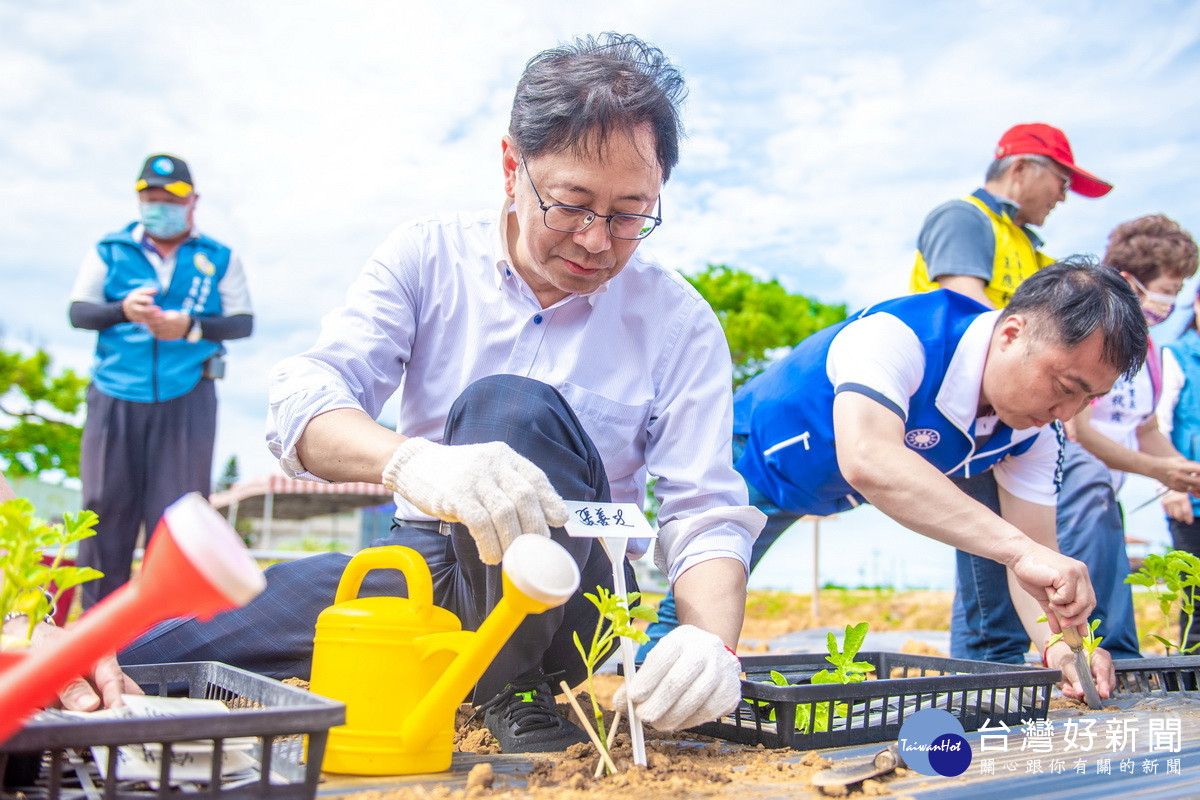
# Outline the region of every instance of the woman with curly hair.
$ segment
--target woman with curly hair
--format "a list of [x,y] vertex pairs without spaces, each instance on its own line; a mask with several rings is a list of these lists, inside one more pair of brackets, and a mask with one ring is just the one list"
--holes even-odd
[[[1165,486],[1183,493],[1200,491],[1200,464],[1190,459],[1197,453],[1181,453],[1159,426],[1155,411],[1164,383],[1161,357],[1153,343],[1145,366],[1131,378],[1120,380],[1108,394],[1094,401],[1067,424],[1068,440],[1063,447],[1063,474],[1057,510],[1058,540],[1062,552],[1087,563],[1098,600],[1092,619],[1101,619],[1097,632],[1115,659],[1140,656],[1130,588],[1124,581],[1129,572],[1122,513],[1115,496],[1128,472],[1152,477]],[[1111,232],[1103,262],[1120,272],[1137,294],[1147,321],[1152,326],[1166,320],[1186,279],[1197,273],[1198,247],[1190,234],[1166,216],[1157,213],[1122,223]]]

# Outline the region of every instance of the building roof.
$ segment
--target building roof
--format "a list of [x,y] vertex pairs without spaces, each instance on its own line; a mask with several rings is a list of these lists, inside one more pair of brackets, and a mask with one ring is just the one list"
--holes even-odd
[[278,474],[260,476],[235,484],[229,489],[213,493],[208,500],[217,509],[225,509],[236,504],[236,517],[263,517],[268,515],[273,518],[298,520],[321,515],[343,513],[357,508],[381,505],[391,501],[392,492],[383,485],[364,482],[326,483],[291,478]]

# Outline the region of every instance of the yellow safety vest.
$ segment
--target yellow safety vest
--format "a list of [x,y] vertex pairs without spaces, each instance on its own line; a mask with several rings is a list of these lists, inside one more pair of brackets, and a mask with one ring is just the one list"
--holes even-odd
[[[1043,267],[1055,260],[1035,248],[1027,233],[1010,218],[1007,213],[997,214],[975,195],[962,198],[979,208],[991,222],[995,240],[995,248],[992,278],[985,288],[985,295],[999,308],[1005,307],[1021,282]],[[923,254],[918,249],[909,288],[914,294],[939,288],[938,284],[930,279]]]

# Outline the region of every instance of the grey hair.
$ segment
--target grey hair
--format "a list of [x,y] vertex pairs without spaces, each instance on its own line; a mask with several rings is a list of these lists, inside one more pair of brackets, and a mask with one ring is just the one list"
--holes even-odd
[[1014,154],[994,160],[987,169],[985,177],[985,183],[1002,178],[1008,171],[1021,161],[1029,161],[1054,170],[1056,163],[1052,158],[1038,154]]
[[1105,363],[1119,370],[1125,378],[1132,377],[1142,366],[1146,358],[1149,340],[1148,328],[1138,298],[1124,278],[1114,269],[1088,256],[1075,255],[1065,258],[1038,271],[1021,283],[1000,319],[1019,313],[1034,321],[1034,336],[1054,331],[1059,344],[1073,349],[1098,329],[1103,332],[1102,357]]
[[678,160],[682,126],[679,107],[686,94],[683,77],[661,50],[631,35],[606,32],[597,37],[588,36],[540,53],[530,59],[518,83],[511,112],[509,132],[519,152],[527,158],[570,150],[579,153],[602,151],[609,136],[649,123],[655,136],[657,160],[665,183]]

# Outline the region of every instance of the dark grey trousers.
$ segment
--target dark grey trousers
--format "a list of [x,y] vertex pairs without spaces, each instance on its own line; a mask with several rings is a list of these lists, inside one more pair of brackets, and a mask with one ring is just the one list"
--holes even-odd
[[[277,678],[309,678],[317,615],[331,604],[349,555],[325,554],[269,567],[266,590],[246,607],[219,614],[207,623],[179,619],[159,625],[118,655],[123,665],[211,659]],[[528,378],[501,374],[480,380],[466,389],[451,409],[445,430],[445,444],[504,441],[544,470],[561,497],[583,501],[609,501],[609,489],[601,458],[565,399],[553,388]],[[509,680],[534,668],[546,673],[563,671],[569,684],[577,685],[587,675],[571,635],[589,641],[598,620],[598,610],[581,594],[600,585],[612,591],[612,567],[598,540],[567,537],[562,528],[552,530],[553,538],[568,550],[582,571],[581,590],[563,606],[526,618],[476,686],[476,703],[494,696]],[[466,527],[455,524],[449,537],[423,528],[400,526],[373,545],[400,544],[418,550],[428,562],[434,580],[434,602],[459,616],[465,629],[475,630],[502,595],[500,567],[483,565]],[[367,577],[358,596],[404,596],[408,592],[402,574],[393,570],[373,570]],[[624,562],[629,591],[637,590],[631,567]]]
[[97,535],[80,542],[77,563],[100,570],[105,577],[81,585],[85,610],[125,583],[130,577],[133,553],[142,524],[150,536],[167,506],[188,492],[197,491],[207,497],[210,492],[217,403],[214,381],[203,379],[190,392],[172,400],[156,403],[131,402],[110,397],[91,385],[87,392],[87,409],[81,445],[82,505],[98,513]]

